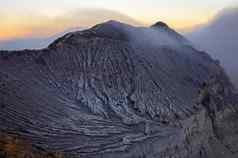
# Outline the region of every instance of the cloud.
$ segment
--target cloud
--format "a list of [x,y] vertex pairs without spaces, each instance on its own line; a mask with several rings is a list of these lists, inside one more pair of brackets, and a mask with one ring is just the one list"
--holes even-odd
[[202,49],[206,51],[211,54],[214,58],[219,59],[233,82],[238,88],[238,61],[237,63],[238,55],[238,7],[236,8],[228,8],[224,9],[220,12],[217,15],[214,19],[207,24],[192,32],[186,35],[188,39],[192,41],[199,49]]

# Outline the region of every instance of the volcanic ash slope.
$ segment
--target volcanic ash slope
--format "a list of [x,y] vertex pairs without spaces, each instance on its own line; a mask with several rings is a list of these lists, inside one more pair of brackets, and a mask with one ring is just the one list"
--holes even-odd
[[[41,50],[5,51],[1,51],[0,60],[0,130],[5,133],[12,133],[32,143],[32,145],[40,150],[60,152],[64,153],[65,157],[106,158],[216,158],[236,158],[238,149],[238,133],[237,96],[232,85],[218,62],[214,61],[210,56],[193,48],[187,40],[170,28],[164,22],[159,22],[149,28],[143,27],[135,27],[115,21],[110,21],[95,26],[87,30],[69,33],[53,42],[49,47]],[[203,107],[197,104],[199,90],[203,82],[208,83],[211,100],[211,107],[216,111],[212,119],[208,117]]]

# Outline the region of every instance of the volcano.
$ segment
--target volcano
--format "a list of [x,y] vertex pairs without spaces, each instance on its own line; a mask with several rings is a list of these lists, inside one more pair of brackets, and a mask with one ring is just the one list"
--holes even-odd
[[[186,39],[163,22],[159,22],[149,27],[136,27],[115,21],[110,21],[97,25],[87,30],[72,32],[67,34],[51,43],[47,48],[38,50],[0,51],[0,129],[2,133],[17,135],[22,139],[29,142],[38,150],[60,152],[64,153],[65,157],[106,158],[165,158],[169,157],[186,158],[215,158],[219,157],[230,158],[238,156],[238,115],[237,111],[238,97],[235,89],[221,66],[206,53],[195,49]],[[211,100],[210,105],[215,113],[212,118],[208,117],[206,109],[198,102],[202,83],[207,83]]]

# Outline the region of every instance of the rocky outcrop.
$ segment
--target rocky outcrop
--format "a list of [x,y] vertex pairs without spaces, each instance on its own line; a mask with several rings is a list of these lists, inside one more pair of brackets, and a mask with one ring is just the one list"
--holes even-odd
[[[69,33],[55,41],[47,48],[40,50],[29,50],[10,52],[2,51],[0,58],[0,127],[1,131],[15,134],[29,141],[37,148],[50,151],[64,153],[67,157],[140,158],[164,158],[168,157],[191,158],[235,157],[238,149],[237,124],[237,98],[232,85],[223,70],[218,63],[209,57],[206,53],[195,50],[188,41],[167,26],[155,25],[150,28],[135,27],[113,21],[109,21],[87,30]],[[197,103],[198,91],[203,81],[208,83],[211,96],[211,105],[216,112],[214,118],[210,119],[202,106]]]

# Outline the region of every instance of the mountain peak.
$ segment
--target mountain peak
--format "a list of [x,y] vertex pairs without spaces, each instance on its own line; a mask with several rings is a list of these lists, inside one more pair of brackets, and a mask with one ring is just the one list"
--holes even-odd
[[115,27],[122,26],[130,26],[128,24],[120,22],[121,21],[114,20],[110,20],[108,21],[107,21],[103,23],[99,24],[100,25],[110,25]]
[[150,27],[160,27],[169,28],[169,26],[165,23],[161,21],[157,22]]
[[77,41],[81,39],[82,38],[95,38],[95,37],[107,39],[117,40],[131,43],[135,46],[159,46],[163,45],[178,46],[188,45],[186,39],[185,39],[175,31],[169,27],[166,23],[160,21],[150,27],[142,27],[134,26],[117,21],[113,20],[110,20],[103,23],[99,24],[98,24],[89,29],[81,31],[73,32],[65,35],[65,36],[54,42],[50,46],[55,45],[55,42],[65,42],[72,43],[72,40]]

